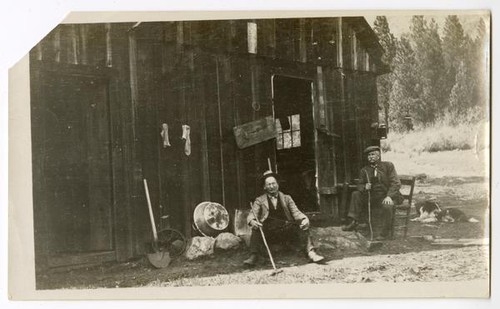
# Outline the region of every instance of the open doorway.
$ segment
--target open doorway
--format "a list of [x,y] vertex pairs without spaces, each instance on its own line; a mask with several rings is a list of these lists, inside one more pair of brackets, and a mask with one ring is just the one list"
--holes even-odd
[[281,177],[281,189],[292,197],[300,209],[305,212],[319,212],[319,207],[316,180],[316,168],[314,134],[312,91],[312,81],[303,79],[276,75],[273,79],[274,109],[278,134],[276,141],[276,160],[278,170]]

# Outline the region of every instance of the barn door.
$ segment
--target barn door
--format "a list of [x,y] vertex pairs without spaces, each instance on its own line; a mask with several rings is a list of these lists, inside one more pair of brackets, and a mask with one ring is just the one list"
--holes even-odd
[[273,80],[274,108],[278,134],[276,146],[276,157],[278,172],[281,177],[281,189],[286,193],[291,195],[301,210],[307,212],[319,212],[319,206],[316,176],[316,161],[313,114],[312,91],[311,81],[302,79],[282,76],[274,76]]
[[45,197],[44,207],[48,221],[48,248],[52,254],[65,253],[78,253],[113,250],[111,165],[110,158],[110,140],[107,80],[93,77],[78,75],[66,75],[46,73],[42,80],[42,121],[44,158],[43,163],[43,181],[42,186]]

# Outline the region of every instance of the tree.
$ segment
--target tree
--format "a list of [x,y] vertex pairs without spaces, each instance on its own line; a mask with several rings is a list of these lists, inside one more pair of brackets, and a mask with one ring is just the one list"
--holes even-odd
[[420,83],[419,99],[417,102],[415,119],[424,125],[432,125],[438,118],[444,114],[444,109],[445,103],[448,99],[448,95],[445,91],[444,74],[444,64],[441,41],[438,31],[438,27],[433,18],[428,24],[423,16],[413,16],[412,20],[410,37],[414,46],[415,59],[418,75],[418,80]]
[[[377,16],[374,22],[374,31],[378,37],[379,41],[385,52],[382,57],[382,61],[389,66],[392,71],[393,67],[392,63],[396,53],[396,39],[390,30],[389,25],[385,16]],[[390,96],[392,91],[393,79],[393,75],[391,73],[380,76],[377,80],[378,100],[379,104],[383,106],[385,122],[386,126],[388,126]]]
[[450,96],[450,102],[449,109],[451,124],[455,125],[459,123],[466,118],[465,115],[469,113],[475,104],[475,100],[473,90],[474,84],[470,77],[470,72],[469,68],[463,60],[458,67],[455,80],[456,81],[451,91]]
[[404,118],[409,115],[416,115],[418,112],[417,107],[422,105],[420,101],[419,93],[421,92],[422,86],[419,79],[420,78],[415,57],[415,53],[412,47],[408,36],[403,35],[400,40],[396,40],[396,53],[393,60],[392,80],[393,84],[389,104],[389,121],[393,130],[400,131],[404,129]]
[[445,77],[445,89],[446,93],[450,93],[456,82],[457,71],[460,65],[465,61],[468,56],[467,54],[468,44],[466,36],[464,35],[464,31],[459,19],[456,15],[448,15],[446,18],[443,30],[443,55],[446,72]]
[[474,98],[476,101],[476,105],[485,115],[484,111],[488,112],[489,102],[489,77],[490,47],[489,32],[483,19],[481,17],[477,26],[477,34],[475,38],[472,42],[469,54],[472,61],[472,68],[471,73],[475,82],[474,89],[473,87]]

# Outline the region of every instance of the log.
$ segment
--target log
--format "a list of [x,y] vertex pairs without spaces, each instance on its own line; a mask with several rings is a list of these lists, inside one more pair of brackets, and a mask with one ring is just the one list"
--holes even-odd
[[434,245],[442,245],[463,246],[473,246],[478,245],[480,246],[485,245],[489,245],[489,238],[479,239],[446,239],[442,238],[444,239],[437,239],[433,240],[431,244]]

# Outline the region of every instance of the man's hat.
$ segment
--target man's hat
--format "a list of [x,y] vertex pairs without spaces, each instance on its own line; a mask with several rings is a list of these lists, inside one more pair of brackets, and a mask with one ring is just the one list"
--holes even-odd
[[278,182],[279,180],[279,175],[270,170],[265,171],[261,177],[261,182],[263,186],[265,184],[265,180],[270,177],[274,177]]
[[379,151],[380,153],[380,147],[378,146],[371,146],[367,147],[364,151],[364,154],[367,154],[373,151]]

